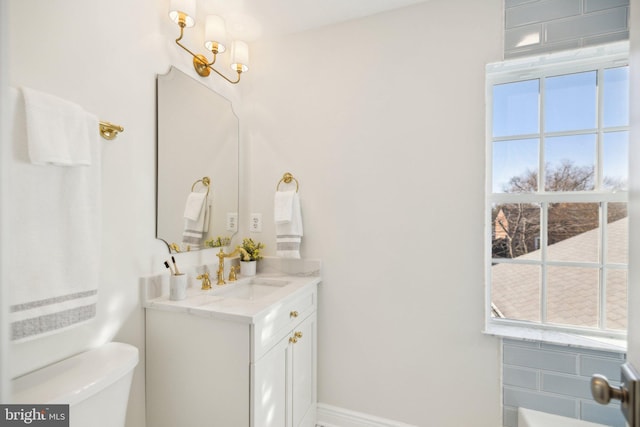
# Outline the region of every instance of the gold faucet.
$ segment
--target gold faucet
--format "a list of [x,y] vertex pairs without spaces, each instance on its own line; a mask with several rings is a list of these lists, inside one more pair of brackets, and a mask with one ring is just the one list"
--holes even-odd
[[[232,257],[240,253],[239,247],[230,253],[225,254],[222,247],[217,255],[219,260],[219,264],[217,274],[217,285],[223,285],[226,283],[224,279],[224,258]],[[231,281],[235,280],[235,273],[233,273],[233,280],[232,278],[232,274],[230,271],[229,280]]]
[[206,272],[202,274],[197,276],[197,280],[202,280],[202,285],[201,290],[210,290],[212,286],[211,287],[211,283],[208,272]]
[[231,283],[232,282],[237,280],[237,273],[240,269],[240,266],[238,265],[236,266],[232,266],[230,269],[230,271],[228,279]]

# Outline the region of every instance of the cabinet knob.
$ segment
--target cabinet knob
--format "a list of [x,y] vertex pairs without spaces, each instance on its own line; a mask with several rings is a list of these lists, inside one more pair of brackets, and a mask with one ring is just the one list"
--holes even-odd
[[302,332],[298,331],[294,333],[293,337],[290,337],[289,339],[289,343],[296,344],[300,338],[302,338],[303,335]]
[[290,312],[290,317],[293,318],[297,318],[299,314],[297,310],[296,312],[295,310]]

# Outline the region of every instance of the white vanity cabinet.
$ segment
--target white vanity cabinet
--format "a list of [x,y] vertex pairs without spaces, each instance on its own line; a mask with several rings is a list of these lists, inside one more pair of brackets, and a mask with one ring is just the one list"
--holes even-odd
[[311,427],[315,426],[316,380],[315,376],[316,352],[316,315],[312,314],[298,324],[287,336],[283,338],[259,360],[252,364],[251,370],[252,382],[252,396],[256,399],[253,403],[252,427],[273,427],[284,426]]
[[313,282],[271,303],[249,316],[224,307],[230,301],[220,302],[218,311],[215,304],[204,307],[189,307],[189,302],[177,303],[172,302],[148,304],[146,310],[146,364],[147,424],[156,427],[313,427],[316,420],[317,318],[317,283]]

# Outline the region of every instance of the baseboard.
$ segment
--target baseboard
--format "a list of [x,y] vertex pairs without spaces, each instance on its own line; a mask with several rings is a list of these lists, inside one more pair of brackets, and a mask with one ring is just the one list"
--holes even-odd
[[317,403],[317,427],[418,427],[415,426],[366,414],[353,411],[321,403]]

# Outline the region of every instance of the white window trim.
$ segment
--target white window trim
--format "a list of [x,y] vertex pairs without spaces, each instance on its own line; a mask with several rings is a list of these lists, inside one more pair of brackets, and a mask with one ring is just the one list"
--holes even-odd
[[[626,334],[609,333],[597,330],[586,332],[578,328],[550,326],[531,322],[505,319],[496,319],[491,316],[491,272],[489,267],[492,259],[491,239],[486,237],[491,235],[491,206],[502,198],[492,194],[492,143],[494,139],[492,133],[492,87],[497,84],[528,80],[545,77],[551,67],[554,74],[572,73],[591,70],[595,68],[612,68],[629,64],[629,41],[604,45],[526,58],[521,58],[486,65],[485,106],[486,111],[485,140],[486,151],[485,204],[485,321],[483,333],[506,338],[530,340],[610,351],[625,352],[627,347]],[[577,201],[628,201],[627,192],[608,193],[586,192],[569,195]],[[539,202],[542,196],[548,203],[560,198],[566,202],[567,194],[543,193],[533,196],[526,194],[518,195],[519,201],[525,202],[529,200]],[[514,195],[510,194],[505,200],[513,201]]]

